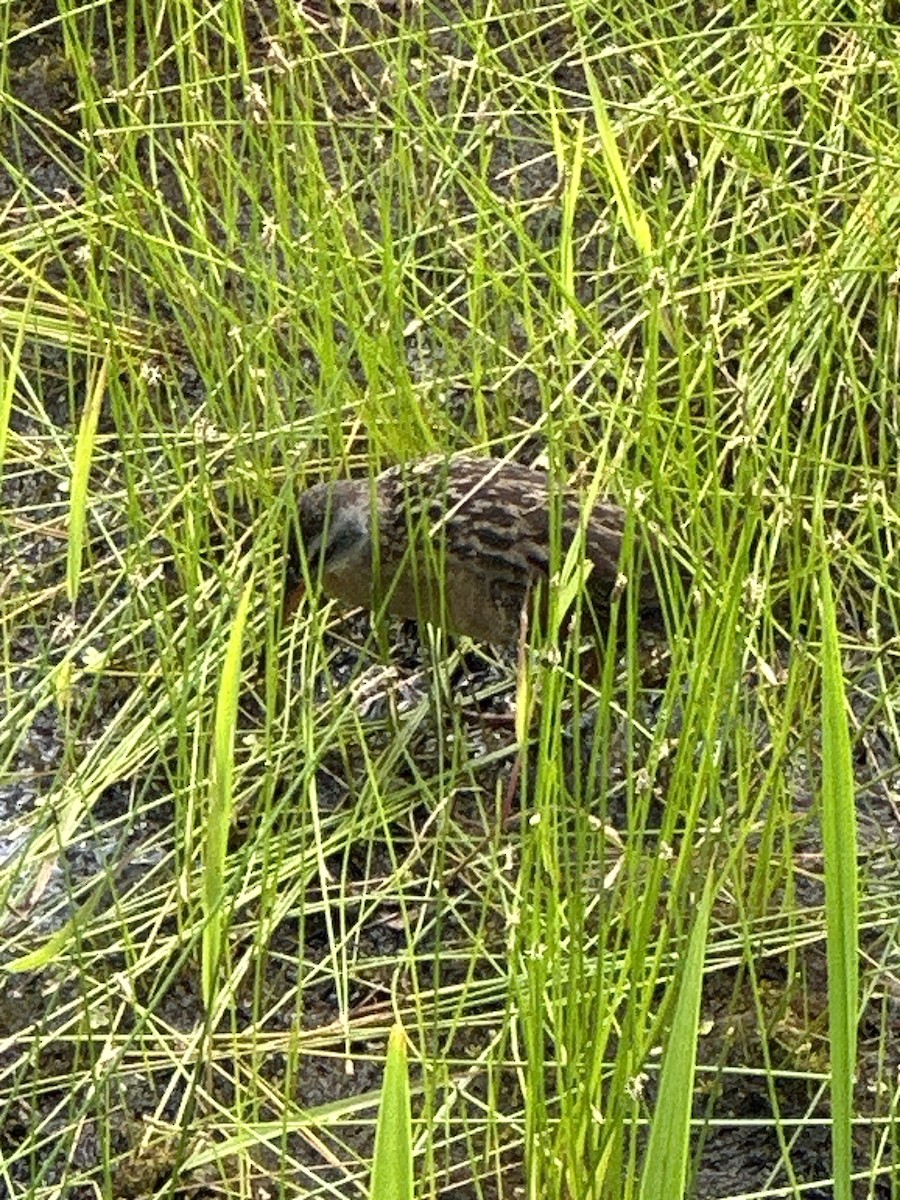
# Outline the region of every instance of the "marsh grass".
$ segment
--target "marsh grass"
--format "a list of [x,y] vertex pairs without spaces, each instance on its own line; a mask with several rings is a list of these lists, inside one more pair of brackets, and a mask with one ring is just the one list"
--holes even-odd
[[833,1152],[836,1196],[849,1198],[852,1193],[852,1127],[854,1112],[853,1085],[856,1072],[859,980],[858,959],[859,931],[859,883],[856,857],[857,831],[851,745],[846,714],[846,702],[832,587],[826,559],[821,575],[821,600],[823,639],[822,718],[822,814],[825,873],[829,999],[829,1033],[831,1049],[831,1092],[833,1119]]
[[[686,1195],[791,1196],[853,1176],[859,1196],[896,1193],[897,1029],[898,513],[896,35],[884,21],[840,8],[618,6],[599,17],[564,4],[387,8],[124,6],[95,2],[3,21],[5,224],[0,242],[3,711],[0,897],[7,971],[0,1003],[0,1177],[10,1195],[156,1194],[201,1185],[223,1194],[354,1195],[368,1188],[387,1034],[399,1020],[409,1036],[416,1181],[421,1195],[628,1197],[651,1193],[656,1163],[687,1163]],[[546,462],[557,476],[616,496],[656,533],[666,641],[648,650],[630,604],[620,603],[593,682],[579,677],[581,658],[536,641],[520,665],[425,630],[413,649],[394,625],[307,602],[286,628],[279,623],[285,537],[302,483],[459,448]],[[851,928],[822,861],[823,703],[836,713],[842,686],[858,812],[861,1037],[854,1056],[850,1014]],[[205,808],[217,698],[229,709],[218,730],[230,783],[217,830],[213,895]],[[514,828],[499,823],[513,764],[520,772]],[[253,577],[240,644],[234,622],[241,581]],[[846,745],[826,787],[850,794]],[[829,569],[835,600],[823,627],[818,583]],[[835,1072],[844,1082],[840,1111],[826,1100]]]

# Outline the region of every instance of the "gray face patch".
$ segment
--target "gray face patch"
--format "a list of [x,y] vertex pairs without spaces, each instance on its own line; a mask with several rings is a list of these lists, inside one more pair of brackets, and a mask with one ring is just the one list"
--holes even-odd
[[361,537],[367,536],[368,493],[362,491],[358,481],[347,480],[314,485],[301,495],[299,505],[300,529],[302,544],[308,562],[328,571],[338,569],[343,559],[358,546]]

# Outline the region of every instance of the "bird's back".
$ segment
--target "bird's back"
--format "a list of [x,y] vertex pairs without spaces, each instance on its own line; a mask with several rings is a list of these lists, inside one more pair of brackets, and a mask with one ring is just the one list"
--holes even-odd
[[[455,606],[469,622],[503,626],[504,636],[480,634],[487,640],[511,640],[518,628],[518,613],[528,587],[538,579],[547,578],[554,563],[560,563],[579,533],[583,509],[581,498],[569,489],[550,495],[547,473],[504,461],[460,456],[452,459],[432,458],[386,471],[379,479],[378,541],[385,575],[404,569],[396,555],[405,553],[410,543],[430,542],[436,562],[443,562],[444,583],[451,619]],[[625,512],[615,504],[601,503],[594,505],[584,531],[586,559],[593,565],[586,588],[595,606],[606,609],[622,568],[620,561],[626,523]],[[651,572],[637,545],[634,562],[640,562],[639,606],[645,611],[659,607]],[[452,623],[463,632],[470,632],[459,618]]]

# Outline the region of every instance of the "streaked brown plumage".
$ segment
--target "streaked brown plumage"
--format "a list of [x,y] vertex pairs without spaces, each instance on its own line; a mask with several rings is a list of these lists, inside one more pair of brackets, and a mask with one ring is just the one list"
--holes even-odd
[[[519,632],[521,607],[533,583],[548,576],[552,557],[552,504],[546,473],[502,460],[460,456],[450,459],[433,457],[387,470],[373,480],[361,479],[319,484],[304,490],[299,499],[300,536],[312,581],[319,580],[323,591],[349,604],[386,610],[396,616],[422,618],[458,634],[493,643],[515,642]],[[619,506],[605,502],[595,505],[585,531],[585,557],[592,565],[585,589],[595,612],[602,619],[622,570],[620,562],[626,515]],[[583,503],[576,492],[565,491],[558,497],[560,530],[559,562],[578,532]],[[635,561],[642,567],[637,591],[639,610],[649,613],[659,607],[649,563],[636,546]],[[299,547],[294,546],[291,565],[298,580],[302,576]]]

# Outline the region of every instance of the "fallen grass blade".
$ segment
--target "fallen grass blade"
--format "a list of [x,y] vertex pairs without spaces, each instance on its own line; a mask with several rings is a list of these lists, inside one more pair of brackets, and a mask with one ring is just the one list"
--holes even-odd
[[392,1029],[389,1037],[384,1079],[377,1123],[371,1189],[371,1200],[413,1200],[413,1182],[412,1127],[406,1041],[403,1025],[397,1024]]
[[651,1127],[640,1192],[641,1200],[670,1200],[684,1195],[690,1140],[690,1125],[705,952],[713,891],[712,876],[710,871],[698,908],[696,921],[690,936],[683,972],[679,981],[674,1017],[661,1070],[659,1091]]
[[60,959],[76,938],[80,928],[84,929],[88,927],[107,891],[102,887],[95,890],[91,896],[59,929],[32,951],[18,957],[3,965],[3,971],[13,974],[20,974],[41,970]]
[[822,618],[822,815],[826,908],[829,1017],[831,1052],[832,1152],[835,1200],[851,1200],[853,1079],[855,1067],[858,996],[858,910],[857,839],[852,751],[846,713],[846,700],[833,595],[827,562],[820,574],[820,602]]
[[80,583],[89,478],[93,459],[96,431],[101,407],[106,388],[109,366],[109,352],[106,351],[88,392],[76,442],[70,495],[67,564],[67,595],[71,604],[77,597]]
[[209,781],[208,806],[204,848],[203,892],[204,926],[202,944],[202,988],[207,1014],[212,1010],[224,930],[223,898],[227,842],[233,806],[234,740],[240,679],[243,636],[254,580],[251,575],[241,596],[227,645],[217,699]]

